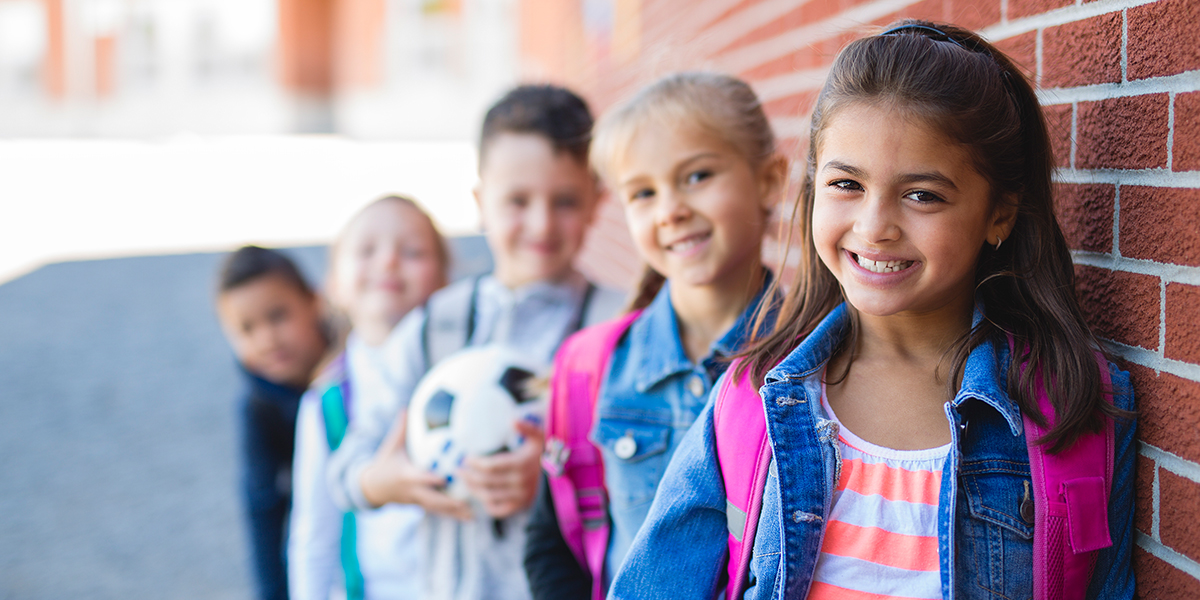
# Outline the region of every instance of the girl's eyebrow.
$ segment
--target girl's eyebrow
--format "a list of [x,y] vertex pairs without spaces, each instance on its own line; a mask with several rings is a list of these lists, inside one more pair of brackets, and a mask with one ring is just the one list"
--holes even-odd
[[[688,157],[677,164],[673,170],[676,172],[686,169],[691,164],[699,160],[707,158],[719,158],[720,154],[716,152],[702,152]],[[622,187],[636,183],[640,180],[650,176],[643,173],[639,173],[620,181],[618,185]]]
[[[939,172],[935,171],[928,172],[906,173],[896,178],[897,183],[909,184],[919,182],[932,182],[941,184],[957,192],[958,188],[953,180]],[[824,169],[834,169],[840,171],[857,178],[866,178],[866,173],[861,168],[835,160],[830,160],[824,165]]]

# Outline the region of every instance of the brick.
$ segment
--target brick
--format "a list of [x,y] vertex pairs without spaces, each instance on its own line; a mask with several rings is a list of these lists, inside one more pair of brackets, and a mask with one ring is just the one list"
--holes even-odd
[[1166,166],[1168,126],[1168,94],[1162,93],[1078,103],[1077,128],[1076,168],[1089,169],[1095,168],[1136,169],[1162,168]]
[[1200,4],[1194,0],[1159,0],[1159,1],[1128,9],[1127,77],[1131,80],[1176,74],[1200,68],[1200,45],[1197,41],[1197,31],[1200,27]]
[[824,56],[823,49],[819,46],[806,45],[789,54],[768,61],[738,74],[740,78],[750,82],[792,73],[796,71],[811,69],[832,62],[833,56]]
[[1043,107],[1043,112],[1046,122],[1054,156],[1056,166],[1064,168],[1070,168],[1072,140],[1072,125],[1073,107],[1069,104],[1060,104]]
[[945,0],[944,20],[962,27],[973,30],[978,30],[999,22],[1001,18],[1001,2],[994,0]]
[[1174,126],[1174,140],[1172,166],[1174,171],[1191,171],[1200,170],[1200,92],[1178,93],[1175,103]]
[[1167,358],[1188,362],[1194,364],[1200,364],[1200,287],[1175,283],[1167,285],[1166,293],[1165,354]]
[[1007,18],[1010,20],[1029,16],[1046,12],[1074,4],[1074,0],[1009,0],[1007,4]]
[[770,117],[803,117],[809,114],[817,95],[817,91],[794,94],[763,103],[763,110]]
[[1099,336],[1125,344],[1150,349],[1157,349],[1159,329],[1159,278],[1135,273],[1121,272],[1086,266],[1076,266],[1077,286],[1081,306],[1091,325]]
[[1114,185],[1104,184],[1060,184],[1055,185],[1057,217],[1069,244],[1072,249],[1107,253],[1112,251],[1113,219],[1116,189]]
[[1200,581],[1188,575],[1142,549],[1136,545],[1133,549],[1133,565],[1137,583],[1136,596],[1139,600],[1179,600],[1200,598]]
[[1159,471],[1160,491],[1160,538],[1163,544],[1194,560],[1200,560],[1200,484],[1175,474],[1165,469]]
[[736,40],[720,50],[725,52],[741,48],[766,39],[778,36],[813,21],[806,13],[813,10],[806,5],[801,5],[773,19],[766,24],[751,31]]
[[1040,84],[1043,88],[1071,87],[1099,83],[1116,83],[1121,81],[1121,65],[1122,19],[1119,11],[1046,29],[1043,33],[1043,43],[1042,74]]
[[1135,516],[1135,528],[1148,535],[1152,534],[1153,516],[1153,489],[1155,473],[1157,467],[1156,462],[1139,454],[1136,459]]
[[1036,81],[1037,73],[1037,61],[1036,57],[1037,35],[1036,30],[996,41],[994,45],[1012,60],[1025,75],[1032,81]]
[[1138,413],[1138,435],[1141,440],[1192,462],[1200,462],[1200,383],[1178,377],[1168,373],[1155,374],[1154,370],[1135,364],[1125,364],[1132,378]]
[[1124,256],[1177,264],[1200,266],[1200,189],[1170,188],[1160,188],[1141,186],[1122,186],[1120,192],[1120,253]]

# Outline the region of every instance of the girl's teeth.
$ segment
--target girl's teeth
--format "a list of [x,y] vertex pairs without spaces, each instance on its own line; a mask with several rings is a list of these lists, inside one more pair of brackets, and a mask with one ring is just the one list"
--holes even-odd
[[670,249],[673,251],[684,251],[700,243],[702,239],[698,237],[671,244]]
[[862,267],[872,272],[879,273],[885,273],[896,272],[907,268],[913,264],[913,261],[876,261],[856,255],[857,262]]

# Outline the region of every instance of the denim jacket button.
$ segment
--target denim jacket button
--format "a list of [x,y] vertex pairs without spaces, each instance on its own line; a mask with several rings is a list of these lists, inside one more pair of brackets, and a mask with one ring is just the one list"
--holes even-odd
[[1030,493],[1030,485],[1028,481],[1024,482],[1025,489],[1023,498],[1019,507],[1019,511],[1022,518],[1027,524],[1033,525],[1035,522],[1035,508]]
[[614,443],[613,451],[617,457],[626,460],[634,456],[637,450],[637,443],[631,433],[627,433]]
[[705,385],[703,381],[699,375],[692,375],[688,382],[688,388],[690,393],[697,398],[703,397]]

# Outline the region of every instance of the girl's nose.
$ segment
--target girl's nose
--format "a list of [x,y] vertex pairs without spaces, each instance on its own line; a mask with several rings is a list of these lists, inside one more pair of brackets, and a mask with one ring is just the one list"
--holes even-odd
[[854,221],[853,231],[865,241],[872,243],[897,240],[900,234],[900,229],[895,215],[896,204],[879,195],[872,194],[859,204]]
[[677,223],[686,220],[691,214],[690,207],[681,193],[669,190],[659,194],[656,210],[656,220],[661,225],[667,225]]

